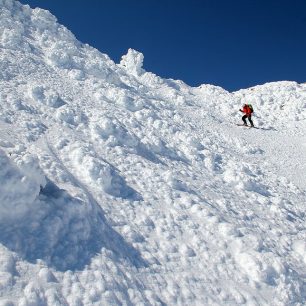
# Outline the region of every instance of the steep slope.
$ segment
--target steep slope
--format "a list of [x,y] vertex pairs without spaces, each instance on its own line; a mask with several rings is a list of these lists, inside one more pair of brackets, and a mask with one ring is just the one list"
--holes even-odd
[[[211,85],[192,88],[180,81],[165,80],[142,69],[143,55],[130,49],[118,66],[107,56],[87,45],[82,44],[47,11],[30,8],[12,0],[0,0],[0,257],[0,302],[4,305],[285,305],[303,305],[306,301],[305,287],[306,265],[305,199],[306,85],[289,82],[272,83],[232,93]],[[255,109],[254,120],[259,129],[248,129],[234,125],[240,120],[239,107],[246,102],[251,102]]]

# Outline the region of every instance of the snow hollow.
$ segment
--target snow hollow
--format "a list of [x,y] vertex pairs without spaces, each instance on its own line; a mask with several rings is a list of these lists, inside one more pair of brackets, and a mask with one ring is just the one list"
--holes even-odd
[[[161,78],[143,69],[144,54],[130,49],[117,65],[108,56],[89,46],[81,43],[47,11],[22,5],[15,0],[0,0],[0,306],[67,305],[306,305],[306,224],[305,220],[306,186],[306,85],[286,81],[266,84],[230,93],[219,87],[208,85],[193,88],[180,81]],[[253,104],[255,129],[236,126],[242,120],[239,110],[244,103]]]

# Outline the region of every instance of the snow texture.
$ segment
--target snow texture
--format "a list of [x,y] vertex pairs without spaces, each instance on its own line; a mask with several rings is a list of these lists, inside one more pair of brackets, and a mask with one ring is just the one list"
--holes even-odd
[[[47,11],[38,8],[33,9],[14,0],[0,0],[0,305],[34,306],[39,305],[293,305],[306,305],[306,209],[306,84],[286,81],[265,84],[231,93],[210,84],[193,88],[180,81],[161,78],[143,69],[144,55],[130,48],[118,65],[97,50],[80,42]],[[245,103],[253,104],[255,129],[236,126],[241,120],[239,109]]]

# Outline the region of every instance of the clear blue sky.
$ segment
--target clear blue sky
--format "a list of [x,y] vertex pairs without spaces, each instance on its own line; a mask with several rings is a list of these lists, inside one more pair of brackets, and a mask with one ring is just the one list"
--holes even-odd
[[287,80],[306,82],[306,0],[184,0],[42,0],[20,0],[24,4],[28,4],[32,7],[40,7],[48,10],[57,17],[59,22],[69,28],[81,42],[89,44],[107,54],[117,63],[130,47],[144,53],[144,68],[166,78],[180,79],[193,86],[205,83],[217,85],[231,91],[272,81]]

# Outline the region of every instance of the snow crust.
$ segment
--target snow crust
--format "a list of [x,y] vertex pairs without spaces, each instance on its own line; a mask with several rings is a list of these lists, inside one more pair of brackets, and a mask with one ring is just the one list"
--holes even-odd
[[[265,84],[231,93],[217,86],[207,85],[193,88],[180,81],[163,79],[143,69],[143,53],[130,49],[117,65],[108,56],[89,46],[81,43],[47,11],[38,8],[33,9],[14,0],[0,0],[0,305],[291,305],[306,305],[306,233],[305,229],[306,171],[306,84],[286,81]],[[257,130],[236,126],[241,120],[239,109],[245,103],[251,103],[255,109],[254,120]]]

